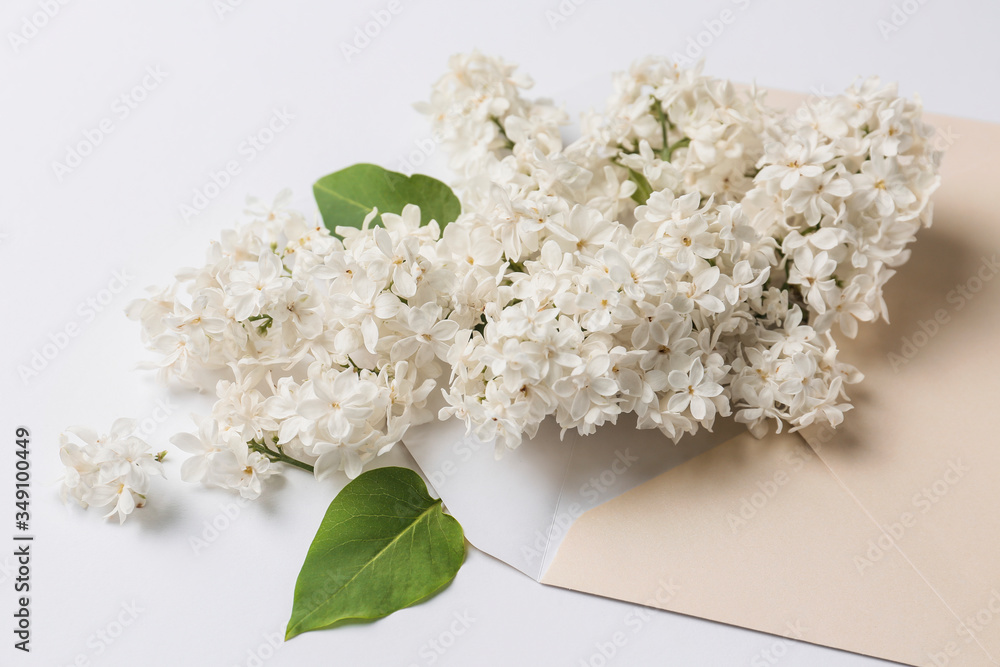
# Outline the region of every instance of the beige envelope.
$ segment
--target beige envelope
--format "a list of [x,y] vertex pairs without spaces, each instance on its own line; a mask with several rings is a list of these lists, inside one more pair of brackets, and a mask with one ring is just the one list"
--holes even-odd
[[[851,389],[856,407],[837,430],[771,436],[760,441],[742,434],[589,511],[573,522],[541,582],[782,635],[792,628],[797,639],[914,665],[961,666],[1000,664],[1000,282],[1000,125],[931,115],[946,153],[932,228],[920,232],[911,259],[885,289],[893,324],[864,325],[857,341],[842,341],[843,357],[866,373],[865,382]],[[677,586],[668,600],[655,595],[667,579]]]

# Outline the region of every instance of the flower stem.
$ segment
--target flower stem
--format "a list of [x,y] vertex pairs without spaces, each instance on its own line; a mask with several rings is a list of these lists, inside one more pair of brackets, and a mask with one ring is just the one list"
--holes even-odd
[[511,141],[507,135],[504,127],[499,119],[491,116],[491,119],[495,124],[499,130],[500,134],[505,141],[505,148],[512,151],[515,145],[513,141]]
[[654,111],[654,115],[659,122],[662,134],[662,146],[659,152],[661,160],[669,162],[670,154],[671,150],[669,146],[667,120],[662,107],[662,104],[659,99],[653,97]]
[[690,137],[683,137],[675,142],[665,149],[665,155],[664,160],[669,162],[672,156],[673,152],[680,148],[688,146],[690,143]]
[[276,451],[271,449],[262,443],[254,440],[247,443],[249,448],[264,455],[272,462],[282,462],[294,466],[311,473],[314,473],[314,467],[285,454],[280,445],[275,444]]

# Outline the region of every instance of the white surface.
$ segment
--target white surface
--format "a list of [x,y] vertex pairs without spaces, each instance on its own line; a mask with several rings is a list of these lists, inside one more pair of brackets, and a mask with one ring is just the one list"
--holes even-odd
[[[211,397],[170,393],[131,367],[145,355],[121,309],[149,283],[164,283],[176,267],[200,260],[206,243],[237,216],[247,192],[269,197],[286,185],[294,188],[301,206],[311,206],[309,187],[318,176],[361,160],[398,168],[426,134],[410,107],[444,69],[447,55],[476,47],[520,63],[537,80],[537,93],[553,95],[650,52],[679,53],[726,9],[733,11],[718,35],[702,35],[708,71],[731,79],[796,90],[838,90],[860,73],[901,80],[903,93],[921,92],[929,110],[1000,121],[1000,44],[994,37],[1000,6],[993,2],[899,1],[915,14],[885,39],[876,22],[892,19],[894,2],[857,0],[823,4],[770,0],[677,3],[585,1],[552,29],[545,12],[559,12],[560,2],[480,3],[400,0],[401,12],[348,64],[339,47],[389,2],[321,3],[229,0],[236,8],[220,17],[215,0],[69,2],[15,52],[8,37],[39,11],[40,0],[7,0],[0,12],[0,88],[5,96],[0,131],[3,194],[0,200],[0,247],[5,349],[0,438],[0,615],[5,619],[0,665],[265,665],[269,666],[482,664],[865,665],[876,661],[721,625],[545,587],[473,549],[451,589],[430,601],[370,625],[306,634],[274,651],[260,648],[288,617],[294,578],[324,509],[344,481],[322,485],[296,474],[259,504],[247,505],[209,547],[196,555],[189,543],[232,497],[183,485],[178,480],[179,455],[167,466],[171,479],[156,486],[150,506],[122,528],[57,502],[57,431],[77,422],[105,429],[116,416],[155,417],[157,402],[169,399],[172,413],[149,434],[156,445],[188,425],[187,412],[206,409]],[[9,627],[14,604],[8,554],[13,520],[13,430],[22,423],[33,431],[33,653],[15,653]],[[230,160],[241,173],[188,225],[177,209]],[[114,130],[61,182],[51,165],[107,117]],[[80,331],[28,384],[20,381],[16,369],[69,323]],[[267,125],[277,108],[295,117],[253,161],[240,143]],[[158,66],[167,76],[126,118],[114,102]],[[131,279],[94,317],[89,305],[123,268]],[[135,621],[108,645],[96,633],[115,630],[123,604],[141,607]],[[619,631],[625,640],[610,663],[600,656]],[[572,105],[601,105],[604,91]],[[429,642],[451,645],[441,655]],[[468,628],[453,615],[469,614]]]

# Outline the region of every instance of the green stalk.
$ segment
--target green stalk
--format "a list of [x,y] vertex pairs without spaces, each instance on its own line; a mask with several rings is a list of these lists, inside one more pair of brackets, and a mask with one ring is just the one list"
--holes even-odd
[[254,440],[247,443],[251,451],[259,452],[265,456],[271,461],[285,463],[294,466],[311,473],[314,473],[314,467],[285,454],[280,446],[275,443],[276,451],[269,448],[261,442]]

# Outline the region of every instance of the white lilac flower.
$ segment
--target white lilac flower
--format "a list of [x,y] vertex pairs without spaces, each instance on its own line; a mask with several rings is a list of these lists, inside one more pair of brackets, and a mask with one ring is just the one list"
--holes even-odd
[[[181,476],[255,497],[284,464],[314,469],[317,478],[342,471],[352,477],[404,436],[410,427],[434,418],[427,401],[440,392],[446,405],[435,416],[462,419],[470,434],[497,442],[498,452],[521,445],[547,419],[585,434],[632,411],[640,428],[656,428],[675,441],[731,414],[759,437],[774,428],[839,423],[850,406],[845,387],[860,380],[860,372],[837,359],[836,335],[855,336],[859,324],[887,315],[882,287],[907,255],[919,226],[929,224],[940,158],[919,107],[876,79],[861,81],[841,95],[810,100],[790,114],[771,109],[760,89],[742,92],[729,83],[651,56],[615,77],[606,108],[583,116],[580,138],[565,146],[559,132],[567,116],[550,102],[525,97],[531,80],[500,59],[475,53],[454,57],[421,110],[427,114],[456,175],[462,213],[454,223],[420,225],[420,210],[410,204],[398,215],[373,210],[360,228],[338,227],[335,234],[288,207],[288,192],[271,203],[249,201],[246,222],[210,246],[203,266],[181,270],[174,284],[129,306],[164,378],[216,391],[218,402],[194,435],[178,435],[173,442],[190,455]],[[94,459],[93,446],[65,444],[65,494],[82,502],[96,497],[124,516],[151,470],[125,468],[118,459],[137,455],[135,447],[101,448],[109,460]],[[101,479],[119,479],[122,491]]]
[[789,190],[796,186],[800,178],[817,177],[824,172],[826,164],[835,156],[833,145],[822,143],[820,133],[810,128],[802,128],[799,132],[788,137],[783,142],[772,142],[767,146],[765,155],[758,165],[765,165],[756,177],[759,182],[774,181],[781,190]]
[[696,359],[689,371],[675,370],[668,375],[668,383],[675,392],[668,402],[667,409],[674,412],[682,413],[686,410],[690,410],[692,416],[699,421],[705,420],[707,416],[715,414],[715,404],[711,399],[721,395],[723,387],[705,376],[705,371],[701,359]]
[[794,258],[788,278],[790,284],[800,285],[805,294],[805,298],[810,307],[821,314],[825,312],[827,305],[826,293],[831,292],[835,287],[836,281],[832,276],[837,267],[837,262],[831,259],[826,250],[814,254],[811,248],[802,245],[795,253]]
[[108,434],[99,434],[91,429],[83,427],[73,427],[60,434],[60,457],[65,468],[61,491],[64,500],[71,498],[84,508],[91,506],[111,509],[104,517],[117,516],[121,524],[136,509],[144,506],[152,477],[163,476],[162,454],[154,454],[147,443],[135,435],[136,421],[129,419],[118,419],[113,424]]
[[905,210],[907,206],[915,202],[917,198],[909,187],[905,173],[901,171],[896,156],[889,157],[875,154],[861,166],[858,173],[852,175],[851,179],[854,191],[853,200],[855,206],[860,209],[865,209],[873,203],[879,216],[886,217],[898,210]]
[[263,481],[273,474],[270,459],[260,452],[253,451],[244,443],[233,443],[235,444],[212,459],[212,472],[220,486],[237,491],[243,497],[249,499],[256,499],[261,494]]

